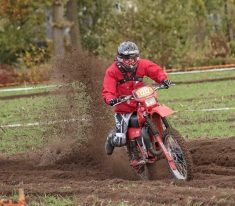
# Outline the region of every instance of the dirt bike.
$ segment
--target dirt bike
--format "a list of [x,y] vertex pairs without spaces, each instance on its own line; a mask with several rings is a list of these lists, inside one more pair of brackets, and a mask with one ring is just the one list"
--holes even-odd
[[168,107],[159,103],[157,99],[157,90],[168,89],[163,85],[153,85],[155,86],[145,85],[133,91],[131,95],[119,98],[122,99],[115,105],[133,100],[137,102],[138,107],[136,112],[133,113],[129,120],[127,136],[127,150],[130,156],[130,148],[134,146],[141,160],[141,164],[133,168],[142,179],[150,179],[149,172],[149,166],[153,164],[158,160],[164,158],[167,160],[170,171],[176,179],[188,181],[192,178],[192,166],[193,168],[192,158],[185,141],[178,131],[171,127],[166,117],[174,113],[174,111]]

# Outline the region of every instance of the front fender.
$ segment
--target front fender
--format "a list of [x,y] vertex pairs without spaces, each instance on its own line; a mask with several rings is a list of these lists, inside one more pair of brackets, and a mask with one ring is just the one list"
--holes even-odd
[[164,105],[159,105],[161,106],[155,107],[153,108],[150,113],[151,113],[152,116],[155,112],[156,113],[158,114],[162,117],[165,117],[170,115],[174,113],[176,111],[174,111],[168,107]]

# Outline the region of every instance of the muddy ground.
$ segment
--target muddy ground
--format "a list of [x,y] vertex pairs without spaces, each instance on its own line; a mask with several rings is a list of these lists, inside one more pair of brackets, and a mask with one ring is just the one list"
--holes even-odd
[[[58,135],[66,137],[65,141],[47,146],[39,151],[11,156],[0,156],[0,189],[1,193],[6,195],[19,188],[24,188],[26,195],[36,195],[53,194],[65,196],[76,195],[79,199],[81,205],[107,205],[111,200],[113,204],[125,201],[134,205],[235,205],[235,137],[231,138],[217,139],[209,139],[190,141],[187,144],[193,157],[194,167],[194,179],[188,182],[183,182],[177,181],[169,174],[165,160],[161,160],[156,164],[154,180],[148,181],[142,181],[138,179],[134,172],[130,169],[124,148],[116,148],[114,153],[111,157],[107,157],[104,152],[104,143],[107,132],[112,126],[113,117],[111,111],[103,102],[100,96],[102,85],[101,85],[106,65],[87,54],[76,52],[66,58],[55,63],[55,72],[52,76],[53,80],[57,79],[60,82],[69,82],[76,80],[83,82],[92,101],[87,115],[92,119],[89,128],[84,125],[85,131],[79,131],[83,136],[86,135],[88,140],[84,145],[79,144],[72,138],[68,138],[72,134],[76,133],[76,126],[71,124],[58,130]],[[74,99],[68,95],[68,102],[70,110],[74,109],[73,105]],[[65,111],[58,113],[62,116],[58,119],[64,119]],[[103,118],[102,122],[99,117]]]
[[[54,164],[42,165],[42,157],[47,157],[40,152],[32,154],[25,154],[9,157],[1,157],[0,162],[0,181],[1,179],[0,191],[4,194],[8,194],[19,187],[24,188],[27,195],[59,194],[63,196],[72,195],[76,195],[83,204],[91,205],[95,202],[99,205],[106,205],[111,199],[114,203],[123,200],[136,205],[155,205],[160,204],[171,205],[175,203],[179,205],[189,205],[195,203],[204,203],[204,205],[235,205],[235,138],[223,139],[214,139],[200,140],[188,142],[188,145],[193,156],[194,164],[194,180],[187,182],[179,182],[172,178],[168,171],[165,160],[160,160],[156,166],[156,175],[155,180],[147,181],[140,181],[129,168],[124,149],[118,148],[112,157],[106,158],[97,158],[97,154],[93,153],[89,150],[83,151],[78,151],[66,159],[61,159]],[[52,154],[47,154],[48,159],[60,154],[58,149]],[[66,145],[71,149],[73,145]]]

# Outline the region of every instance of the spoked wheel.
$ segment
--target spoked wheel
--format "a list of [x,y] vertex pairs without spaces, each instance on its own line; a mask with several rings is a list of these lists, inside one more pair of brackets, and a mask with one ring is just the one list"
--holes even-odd
[[186,143],[178,131],[172,128],[167,128],[164,132],[163,137],[164,135],[164,144],[171,157],[172,157],[176,166],[176,169],[172,169],[168,161],[168,164],[171,172],[176,179],[188,181],[188,180],[192,179],[192,166],[193,168],[192,158],[190,153],[186,145]]

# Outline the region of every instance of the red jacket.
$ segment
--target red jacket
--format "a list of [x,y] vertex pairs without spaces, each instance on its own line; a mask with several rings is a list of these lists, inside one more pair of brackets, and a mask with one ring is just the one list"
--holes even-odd
[[[143,82],[129,81],[126,82],[122,84],[118,85],[118,81],[122,80],[124,78],[123,75],[119,69],[116,64],[116,62],[114,62],[107,70],[104,79],[102,92],[102,96],[105,102],[108,104],[111,99],[116,98],[120,96],[130,95],[134,89],[136,89],[142,86],[143,86]],[[147,76],[158,83],[159,83],[163,80],[167,79],[167,75],[166,74],[160,66],[148,60],[144,59],[140,59],[138,63],[138,66],[136,72],[136,76],[141,77]],[[129,113],[137,110],[137,105],[135,101],[131,100],[130,102],[125,102],[118,105],[114,107],[114,111],[117,113]]]

